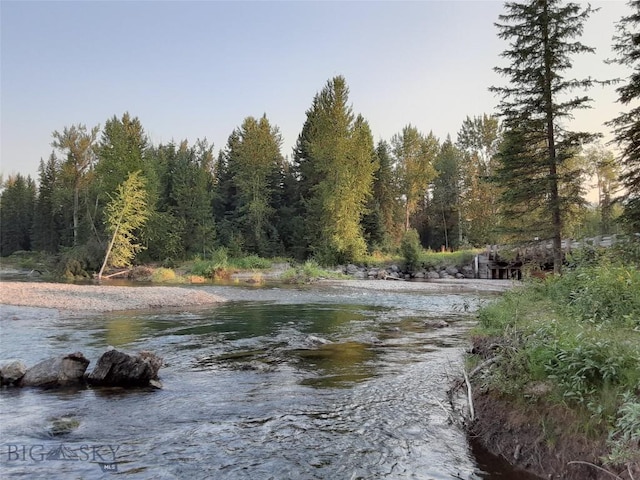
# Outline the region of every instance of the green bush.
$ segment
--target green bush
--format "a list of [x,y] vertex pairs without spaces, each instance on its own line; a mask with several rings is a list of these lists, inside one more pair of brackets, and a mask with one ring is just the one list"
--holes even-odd
[[182,283],[182,278],[176,274],[174,270],[167,268],[161,267],[154,270],[151,277],[151,281],[155,283]]
[[323,279],[334,279],[347,278],[343,274],[326,270],[320,267],[320,265],[314,260],[307,260],[304,264],[295,266],[289,269],[282,274],[281,279],[283,282],[293,284],[304,284]]
[[528,384],[541,381],[551,386],[550,395],[545,396],[544,401],[569,406],[583,423],[582,430],[599,436],[610,435],[610,459],[640,458],[639,442],[640,408],[637,395],[640,389],[640,272],[632,265],[619,263],[609,252],[589,250],[571,257],[571,264],[564,275],[549,277],[541,282],[526,283],[506,293],[497,300],[480,309],[474,335],[488,338],[500,359],[484,380],[489,388],[516,400],[529,401],[525,394]]
[[230,259],[230,262],[233,267],[240,269],[248,270],[255,269],[268,269],[272,267],[272,262],[268,259],[262,258],[255,255],[249,255],[243,257]]
[[420,259],[423,251],[420,241],[418,233],[415,229],[409,229],[404,235],[401,244],[401,253],[404,259],[406,268],[410,271],[414,271],[420,267],[421,263]]

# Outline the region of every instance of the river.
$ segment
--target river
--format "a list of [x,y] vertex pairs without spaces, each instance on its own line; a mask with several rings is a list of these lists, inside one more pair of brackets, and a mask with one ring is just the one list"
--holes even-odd
[[451,382],[460,374],[467,333],[473,324],[473,311],[488,298],[472,294],[427,294],[416,292],[380,292],[328,286],[303,288],[203,286],[208,291],[230,299],[227,303],[205,308],[81,315],[67,315],[51,310],[0,305],[1,358],[20,358],[30,365],[48,356],[81,350],[93,363],[109,344],[125,351],[152,350],[164,358],[166,364],[160,371],[162,390],[79,389],[49,390],[3,388],[0,392],[1,478],[94,479],[123,475],[130,479],[507,479],[527,478],[474,447],[453,418],[446,392]]

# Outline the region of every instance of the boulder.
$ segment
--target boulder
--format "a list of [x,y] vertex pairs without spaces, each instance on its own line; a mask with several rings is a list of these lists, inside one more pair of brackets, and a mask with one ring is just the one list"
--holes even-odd
[[147,386],[156,384],[158,372],[162,365],[163,359],[151,352],[145,351],[141,351],[136,355],[132,355],[113,349],[106,352],[99,358],[93,371],[88,375],[87,380],[91,385],[128,387],[135,386]]
[[466,265],[468,266],[463,266],[461,272],[464,276],[466,278],[470,279],[474,278],[474,270],[472,266],[470,266]]
[[354,275],[359,272],[359,268],[355,265],[351,264],[348,264],[345,270],[345,273],[348,275]]
[[430,271],[426,273],[426,278],[431,279],[439,279],[440,277],[439,273],[434,271]]
[[7,360],[0,363],[0,385],[9,385],[16,384],[25,374],[27,370],[26,364],[20,360],[14,359],[10,359],[12,360]]
[[450,266],[445,269],[446,273],[450,276],[455,277],[455,275],[459,273],[459,272],[458,268],[451,266]]
[[53,357],[43,360],[27,370],[19,383],[21,386],[40,387],[55,387],[71,385],[81,383],[85,372],[90,362],[82,353],[77,352],[58,357]]

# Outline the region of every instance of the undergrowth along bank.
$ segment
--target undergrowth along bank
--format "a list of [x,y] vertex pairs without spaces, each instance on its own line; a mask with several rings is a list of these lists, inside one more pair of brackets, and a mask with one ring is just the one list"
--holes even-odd
[[[474,353],[469,359],[471,369],[490,359],[494,360],[475,377],[474,388],[526,409],[533,406],[570,412],[572,432],[601,446],[599,459],[578,459],[606,466],[622,466],[637,468],[640,463],[640,269],[640,244],[635,242],[606,250],[588,249],[577,252],[569,258],[565,274],[528,282],[523,288],[513,289],[479,311],[479,323],[473,333]],[[550,446],[556,441],[554,430],[541,423],[540,430]]]

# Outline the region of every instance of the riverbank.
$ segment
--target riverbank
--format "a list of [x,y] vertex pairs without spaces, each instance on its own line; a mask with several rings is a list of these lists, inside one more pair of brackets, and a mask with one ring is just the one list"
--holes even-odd
[[479,324],[472,332],[472,347],[467,360],[475,415],[469,426],[470,434],[492,453],[543,478],[575,480],[602,479],[634,480],[640,478],[640,340],[640,272],[634,262],[624,262],[624,252],[611,257],[604,253],[580,259],[560,276],[526,284],[523,288],[512,290],[478,311]]
[[[201,289],[175,286],[123,286],[101,285],[81,285],[61,283],[1,281],[0,286],[0,304],[58,309],[58,310],[103,312],[121,310],[152,309],[179,307],[205,306],[225,301],[222,297],[206,292]],[[348,288],[385,291],[438,293],[443,292],[480,292],[495,293],[505,291],[513,287],[514,283],[510,281],[465,280],[446,280],[423,282],[389,281],[378,280],[327,280],[320,283]]]
[[101,285],[81,285],[58,283],[32,282],[8,282],[2,281],[0,285],[0,304],[56,309],[60,310],[102,312],[121,310],[159,309],[175,307],[189,307],[210,305],[226,301],[223,298],[197,289],[168,286],[156,286],[132,287]]

